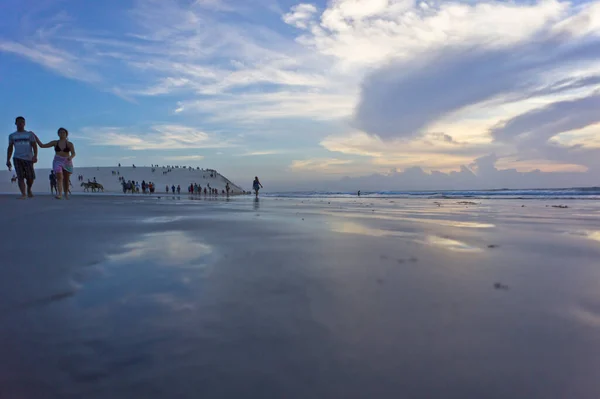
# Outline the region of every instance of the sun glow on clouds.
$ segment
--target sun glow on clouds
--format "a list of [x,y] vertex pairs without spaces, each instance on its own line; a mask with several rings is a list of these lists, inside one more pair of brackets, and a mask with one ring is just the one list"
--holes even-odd
[[342,171],[346,168],[339,168],[339,166],[347,165],[353,162],[349,160],[344,160],[332,158],[319,158],[317,159],[294,160],[290,166],[291,171],[317,171],[325,169],[329,172]]
[[[312,4],[300,2],[278,12],[279,23],[289,25],[279,33],[275,24],[266,24],[261,13],[276,11],[268,1],[202,0],[138,0],[131,9],[120,8],[114,12],[127,20],[127,32],[91,30],[77,24],[77,18],[63,18],[21,39],[9,39],[0,34],[0,51],[21,56],[66,77],[83,81],[141,103],[150,98],[164,103],[164,122],[143,130],[124,127],[85,129],[86,143],[139,150],[220,148],[247,145],[236,133],[280,123],[289,123],[278,135],[269,134],[269,148],[279,148],[279,155],[294,148],[294,140],[305,133],[307,123],[321,124],[324,133],[314,143],[314,153],[306,154],[307,160],[288,160],[289,169],[341,173],[359,164],[366,174],[388,167],[408,168],[417,164],[426,170],[456,170],[487,154],[496,153],[499,167],[520,170],[579,171],[600,167],[598,125],[596,92],[600,89],[600,0],[579,4],[555,0],[527,2],[416,2],[409,0],[334,0]],[[261,156],[273,155],[274,151],[250,151],[246,148],[232,155]],[[206,133],[210,131],[236,131],[235,135]],[[333,157],[319,156],[326,148]],[[354,160],[334,158],[343,153]],[[218,125],[218,129],[207,129],[208,124]]]
[[275,155],[285,153],[285,151],[277,150],[266,150],[262,151],[253,151],[240,154],[235,154],[238,156],[258,156]]
[[338,153],[365,157],[374,167],[399,168],[406,168],[416,165],[422,165],[425,170],[437,170],[446,171],[459,169],[460,165],[469,164],[481,150],[475,145],[467,145],[457,141],[451,136],[444,133],[430,133],[418,140],[404,140],[384,141],[377,137],[360,132],[356,132],[350,135],[334,136],[327,137],[319,143],[327,150]]

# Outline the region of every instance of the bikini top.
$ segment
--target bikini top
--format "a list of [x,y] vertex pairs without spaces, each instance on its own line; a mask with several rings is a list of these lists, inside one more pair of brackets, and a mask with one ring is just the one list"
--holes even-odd
[[54,145],[55,152],[63,152],[68,153],[70,150],[67,142],[66,148],[65,149],[61,149],[59,146],[59,141],[57,141],[55,147]]

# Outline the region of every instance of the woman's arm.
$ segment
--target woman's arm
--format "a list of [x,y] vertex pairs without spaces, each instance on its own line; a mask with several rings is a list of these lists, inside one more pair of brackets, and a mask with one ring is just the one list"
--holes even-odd
[[49,148],[55,145],[57,141],[55,140],[51,141],[46,144],[43,144],[35,134],[34,135],[35,139],[39,147],[44,148]]
[[68,158],[72,160],[76,155],[75,149],[73,144],[72,142],[68,142],[68,143],[70,146],[70,150],[71,154]]

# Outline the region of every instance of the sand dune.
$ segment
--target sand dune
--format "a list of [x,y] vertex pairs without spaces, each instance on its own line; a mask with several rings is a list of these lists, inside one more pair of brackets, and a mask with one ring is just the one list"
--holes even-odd
[[[151,182],[155,183],[158,192],[164,192],[166,186],[181,185],[182,192],[187,192],[187,187],[194,182],[205,188],[208,183],[211,188],[217,188],[221,193],[228,181],[234,195],[243,193],[243,188],[235,184],[219,173],[209,170],[203,170],[176,168],[169,169],[160,167],[154,170],[150,167],[123,167],[76,167],[72,182],[75,187],[74,192],[84,191],[77,180],[77,175],[82,174],[85,181],[94,179],[103,185],[106,192],[122,192],[122,188],[118,179],[121,175],[127,180]],[[42,193],[49,192],[49,178],[50,168],[36,168],[37,179],[34,188],[34,192]],[[9,181],[15,172],[5,170],[0,173],[0,193],[10,193],[19,191],[16,184]]]

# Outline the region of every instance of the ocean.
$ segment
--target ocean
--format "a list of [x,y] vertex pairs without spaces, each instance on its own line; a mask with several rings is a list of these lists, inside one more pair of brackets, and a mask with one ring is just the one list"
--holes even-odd
[[[413,191],[367,191],[361,192],[361,197],[378,198],[400,198],[459,199],[467,198],[472,199],[546,199],[579,200],[583,199],[594,200],[600,199],[600,187],[585,187],[579,188],[527,189],[504,189],[482,190],[435,190]],[[310,192],[278,192],[261,194],[261,196],[270,197],[299,198],[342,198],[357,197],[357,192],[329,192],[314,191]]]

